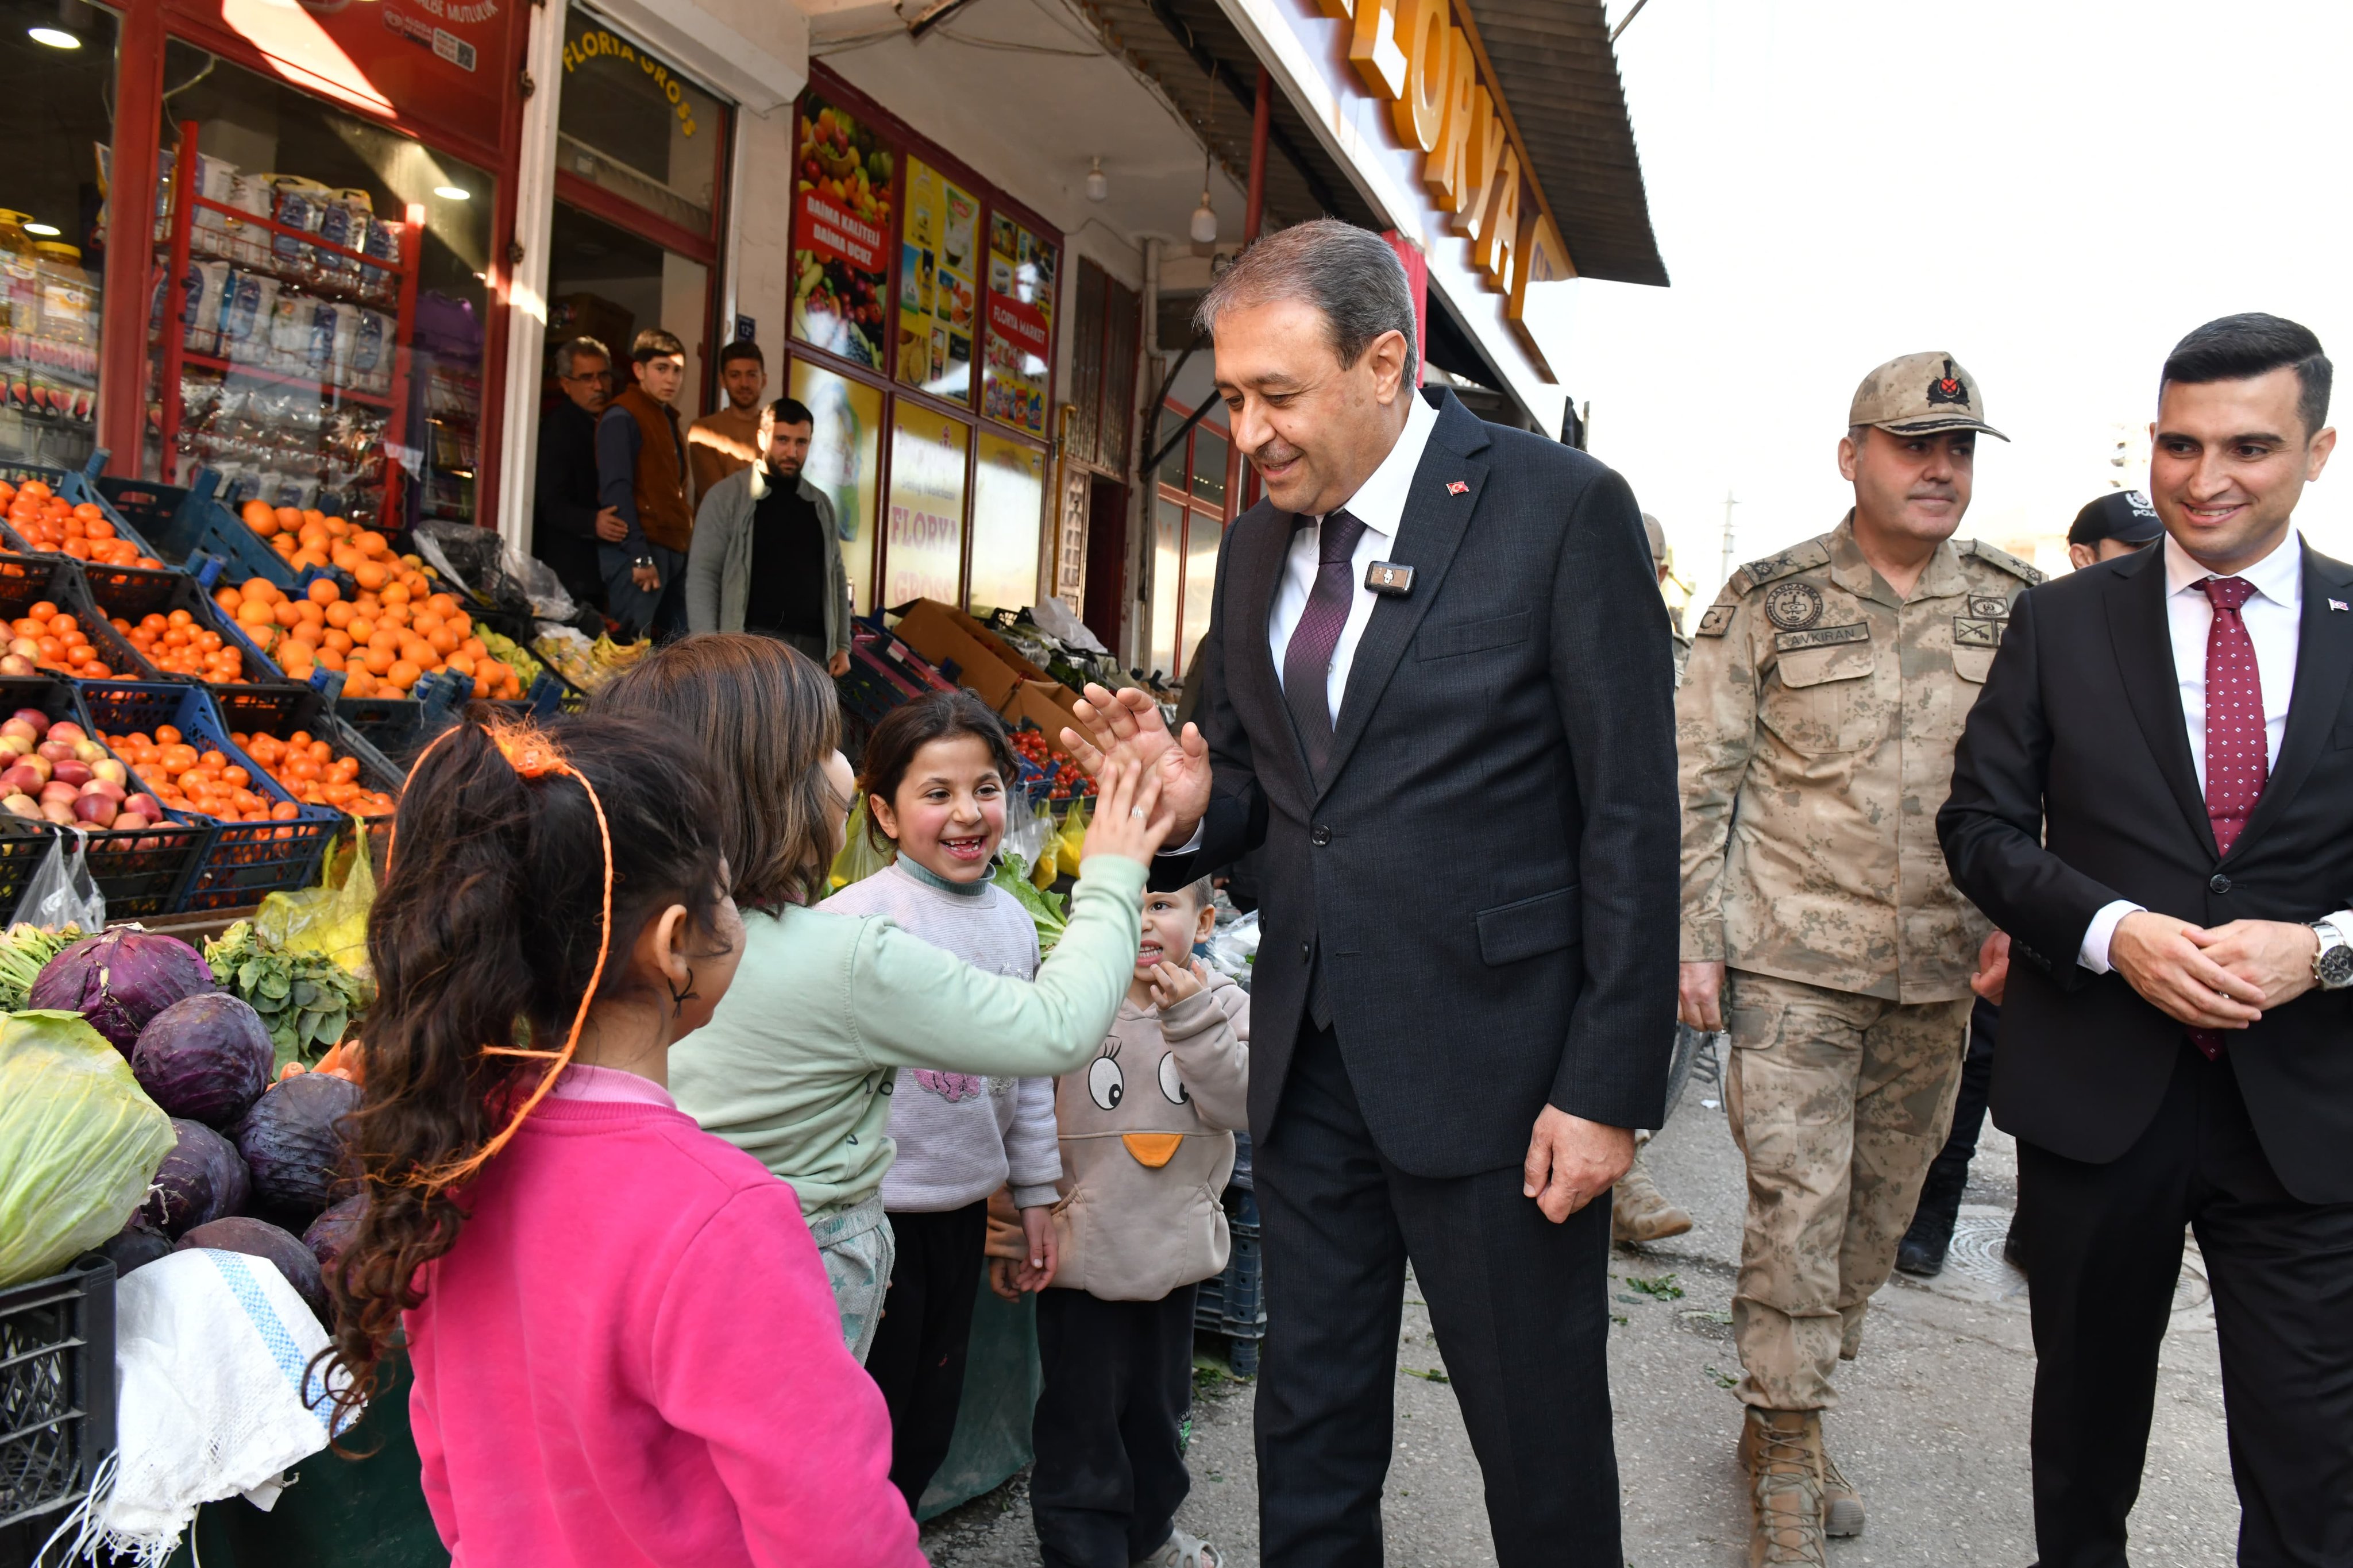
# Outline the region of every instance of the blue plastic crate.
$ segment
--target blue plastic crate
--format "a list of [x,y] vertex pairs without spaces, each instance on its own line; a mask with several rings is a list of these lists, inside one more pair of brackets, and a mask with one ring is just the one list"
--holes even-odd
[[[82,829],[89,868],[114,919],[150,918],[172,912],[211,842],[214,827],[210,819],[166,813],[165,820],[147,829]],[[79,702],[73,683],[63,679],[0,678],[0,720],[20,709],[37,709],[52,721],[69,720],[88,729],[90,723]],[[0,892],[11,910],[23,888]],[[58,830],[44,822],[41,829],[51,834]],[[109,752],[129,770],[128,760]]]
[[[102,474],[111,453],[103,448],[95,451],[81,469],[69,469],[27,463],[0,463],[0,476],[20,485],[25,479],[39,478],[58,496],[72,504],[98,504],[119,536],[132,544],[143,558],[164,559],[147,533],[125,510],[114,503],[109,486],[117,483]],[[16,539],[13,530],[6,530],[9,538]]]
[[214,837],[178,904],[180,911],[200,911],[252,905],[270,892],[297,890],[311,885],[325,847],[343,819],[337,813],[300,805],[230,741],[230,730],[206,688],[164,683],[87,681],[77,683],[77,695],[91,729],[106,733],[153,732],[164,724],[178,729],[187,744],[219,751],[251,775],[250,787],[275,802],[294,805],[292,818],[261,823],[213,822]]
[[189,488],[109,479],[97,483],[122,512],[146,519],[149,533],[161,549],[142,552],[202,574],[205,563],[216,562],[212,576],[227,570],[236,582],[260,575],[290,593],[322,575],[335,580],[348,598],[354,585],[346,574],[312,567],[295,569],[217,499],[218,476],[208,468],[198,468]]

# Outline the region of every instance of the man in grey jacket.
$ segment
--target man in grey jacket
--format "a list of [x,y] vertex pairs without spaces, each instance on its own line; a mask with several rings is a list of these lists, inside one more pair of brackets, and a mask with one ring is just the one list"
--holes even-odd
[[849,668],[850,604],[831,500],[803,475],[813,436],[813,415],[804,405],[789,397],[777,399],[762,416],[756,440],[766,459],[725,478],[705,495],[698,510],[685,583],[688,627],[691,633],[751,632],[778,637],[840,676]]

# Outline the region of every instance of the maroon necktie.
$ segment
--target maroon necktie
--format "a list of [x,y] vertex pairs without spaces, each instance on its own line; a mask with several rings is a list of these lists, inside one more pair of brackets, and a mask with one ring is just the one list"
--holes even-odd
[[1318,568],[1311,594],[1284,650],[1283,693],[1312,773],[1322,773],[1335,736],[1327,686],[1332,660],[1356,596],[1352,558],[1366,525],[1345,510],[1335,510],[1324,517],[1320,531]]
[[[2255,651],[2240,611],[2255,588],[2242,577],[2209,577],[2198,584],[2213,605],[2206,654],[2205,698],[2206,804],[2219,853],[2227,857],[2266,785],[2268,775],[2268,747],[2264,707]],[[2211,1060],[2223,1047],[2219,1030],[2190,1029],[2189,1038]]]

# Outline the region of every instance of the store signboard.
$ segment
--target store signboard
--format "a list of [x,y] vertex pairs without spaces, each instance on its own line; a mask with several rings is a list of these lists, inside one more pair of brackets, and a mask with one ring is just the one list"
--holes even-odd
[[296,87],[417,129],[450,132],[488,147],[498,146],[508,86],[513,79],[518,21],[514,0],[382,0],[361,5],[318,0],[291,5],[274,0],[168,0],[165,8],[242,37],[282,79]]
[[976,270],[979,207],[977,197],[921,160],[910,154],[899,287],[897,379],[944,398],[970,405],[976,292]]
[[930,598],[952,605],[958,602],[966,457],[972,429],[965,422],[930,411],[902,398],[894,405],[889,503],[884,542],[884,584],[880,604],[896,606],[914,598]]
[[1001,212],[991,214],[984,355],[983,414],[1038,437],[1046,435],[1047,395],[1058,248]]
[[881,371],[896,154],[872,130],[811,91],[800,99],[790,332],[793,337],[863,366]]
[[877,505],[883,395],[880,389],[829,371],[803,357],[795,357],[789,370],[789,395],[810,409],[814,420],[811,447],[803,472],[812,484],[827,493],[832,504],[838,538],[855,606],[869,605],[872,584],[873,529]]

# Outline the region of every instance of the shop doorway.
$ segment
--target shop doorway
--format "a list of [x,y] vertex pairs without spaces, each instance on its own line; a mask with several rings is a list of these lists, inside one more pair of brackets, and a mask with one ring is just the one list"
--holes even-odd
[[1082,621],[1105,647],[1116,652],[1121,647],[1127,592],[1126,551],[1130,494],[1126,486],[1097,477],[1090,484]]
[[547,342],[551,352],[574,337],[589,336],[607,345],[612,359],[616,392],[628,385],[630,342],[637,331],[659,326],[672,331],[687,347],[688,373],[679,408],[682,423],[699,415],[708,308],[710,269],[649,239],[559,200],[555,203],[550,252],[550,309]]

